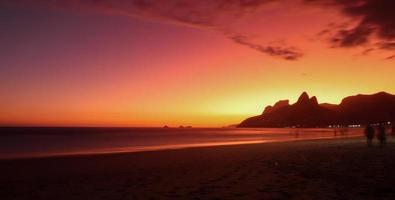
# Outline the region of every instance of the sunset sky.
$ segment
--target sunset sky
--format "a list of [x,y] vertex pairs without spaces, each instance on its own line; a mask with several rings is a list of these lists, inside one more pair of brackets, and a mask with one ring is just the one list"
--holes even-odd
[[224,126],[237,123],[249,116],[260,114],[265,106],[282,99],[289,99],[293,103],[303,91],[318,97],[318,102],[339,103],[343,97],[360,93],[368,94],[383,91],[395,94],[395,1],[389,0],[181,0],[57,0],[5,0],[0,2],[0,125],[71,126],[168,126],[188,125],[205,127],[212,126]]

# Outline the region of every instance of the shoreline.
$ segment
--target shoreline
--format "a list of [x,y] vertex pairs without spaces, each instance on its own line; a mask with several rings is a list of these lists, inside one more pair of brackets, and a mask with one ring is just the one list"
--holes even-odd
[[122,154],[126,154],[148,152],[152,152],[174,150],[179,150],[195,148],[218,147],[225,146],[246,145],[257,144],[278,143],[282,143],[304,141],[329,140],[340,140],[357,138],[361,138],[364,136],[354,135],[342,135],[344,136],[330,137],[332,136],[317,138],[296,138],[280,140],[268,140],[244,141],[226,142],[222,142],[214,143],[216,142],[206,143],[189,144],[171,145],[166,145],[147,147],[143,147],[139,149],[131,148],[128,150],[105,150],[94,152],[78,152],[62,153],[46,154],[26,156],[18,156],[7,158],[0,158],[0,161],[10,161],[15,160],[34,159],[49,158],[66,157],[73,157],[96,156],[105,155]]
[[395,166],[395,138],[389,138],[388,144],[381,149],[376,141],[373,147],[367,147],[364,138],[347,138],[345,139],[311,140],[258,144],[215,146],[159,151],[97,155],[7,160],[0,161],[0,198],[20,200],[31,199],[120,199],[391,199],[395,198],[395,192],[392,188],[395,183],[395,171],[391,169]]

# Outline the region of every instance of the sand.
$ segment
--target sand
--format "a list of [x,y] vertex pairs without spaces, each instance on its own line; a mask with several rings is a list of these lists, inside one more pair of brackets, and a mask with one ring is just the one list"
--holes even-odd
[[0,160],[0,200],[16,199],[174,199],[395,199],[395,143],[389,143],[385,148],[380,148],[377,144],[369,148],[362,139],[334,139],[328,140],[305,141],[196,148],[147,152],[82,156],[42,158],[15,160]]

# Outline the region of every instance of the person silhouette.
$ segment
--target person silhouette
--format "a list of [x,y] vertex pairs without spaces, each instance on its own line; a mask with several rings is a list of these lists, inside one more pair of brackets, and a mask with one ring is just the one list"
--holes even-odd
[[365,129],[365,134],[367,141],[367,145],[370,146],[372,145],[372,141],[374,136],[375,131],[373,127],[372,128],[371,124],[368,124]]
[[392,121],[391,126],[392,135],[395,135],[395,122],[393,122]]
[[384,124],[380,124],[378,127],[378,134],[377,136],[381,146],[385,145],[386,141],[386,128]]

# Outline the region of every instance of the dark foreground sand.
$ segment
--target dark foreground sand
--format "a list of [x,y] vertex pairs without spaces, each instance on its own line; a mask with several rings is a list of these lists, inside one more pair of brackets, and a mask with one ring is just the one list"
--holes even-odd
[[279,143],[210,147],[123,154],[32,159],[8,161],[0,161],[0,200],[19,199],[128,199],[395,199],[395,144],[389,143],[385,148],[373,147],[368,149],[362,139],[342,139],[338,140],[304,141]]

